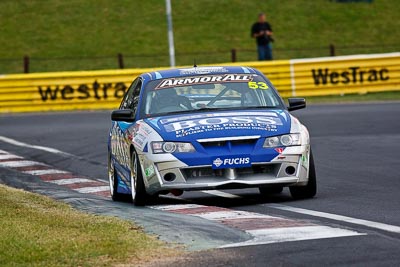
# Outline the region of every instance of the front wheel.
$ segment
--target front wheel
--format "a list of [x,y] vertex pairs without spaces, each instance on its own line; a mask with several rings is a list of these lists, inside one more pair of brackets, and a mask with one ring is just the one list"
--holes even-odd
[[133,150],[131,157],[131,189],[132,199],[135,205],[140,206],[142,206],[146,204],[151,198],[151,197],[146,191],[142,173],[139,159],[137,153]]
[[316,173],[312,151],[310,151],[309,175],[309,177],[307,185],[303,186],[295,186],[289,187],[292,197],[296,199],[301,199],[312,198],[316,195],[317,191]]

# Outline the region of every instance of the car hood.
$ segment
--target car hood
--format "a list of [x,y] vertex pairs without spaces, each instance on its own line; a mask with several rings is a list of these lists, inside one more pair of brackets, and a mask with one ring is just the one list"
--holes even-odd
[[244,136],[258,136],[262,137],[278,135],[289,133],[291,126],[291,118],[289,114],[286,110],[269,110],[267,111],[239,111],[211,112],[191,114],[174,115],[145,119],[144,121],[157,131],[161,135],[164,140],[171,141],[190,141],[202,139],[231,137]]

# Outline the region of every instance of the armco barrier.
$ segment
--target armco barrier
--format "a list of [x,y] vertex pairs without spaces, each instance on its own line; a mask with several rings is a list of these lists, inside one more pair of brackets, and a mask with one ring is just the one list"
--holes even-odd
[[[268,76],[283,97],[298,96],[331,95],[396,90],[400,90],[400,53],[366,55],[308,59],[282,60],[267,62],[247,62],[220,64],[216,65],[243,65],[257,68]],[[0,75],[0,113],[11,112],[27,112],[73,110],[110,109],[117,108],[124,93],[134,79],[141,73],[161,69],[128,69],[124,70],[89,71],[27,74]]]

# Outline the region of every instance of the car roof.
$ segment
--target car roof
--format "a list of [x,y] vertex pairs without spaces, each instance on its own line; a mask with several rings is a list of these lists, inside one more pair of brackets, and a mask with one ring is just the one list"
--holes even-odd
[[253,68],[248,67],[236,66],[204,66],[200,67],[182,68],[169,69],[152,72],[145,73],[141,75],[146,78],[150,78],[150,80],[165,79],[177,77],[193,76],[202,75],[209,74],[207,75],[230,74],[236,74],[240,73],[247,74],[256,74],[260,75],[262,73],[257,70]]

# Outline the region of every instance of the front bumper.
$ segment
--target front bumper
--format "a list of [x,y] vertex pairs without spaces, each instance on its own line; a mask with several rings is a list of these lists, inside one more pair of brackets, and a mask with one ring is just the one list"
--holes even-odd
[[212,169],[212,165],[196,166],[184,166],[178,161],[155,163],[150,162],[143,157],[142,165],[147,192],[151,194],[176,189],[187,191],[194,190],[205,190],[210,189],[258,187],[273,185],[287,186],[292,185],[303,185],[307,183],[308,179],[308,166],[304,162],[302,155],[291,155],[283,157],[285,159],[276,159],[270,162],[261,162],[253,163],[251,167],[243,168]]

